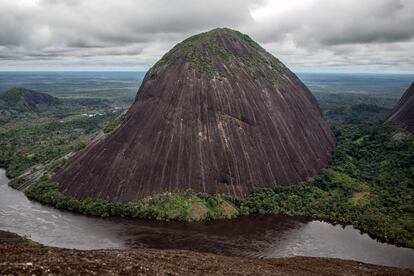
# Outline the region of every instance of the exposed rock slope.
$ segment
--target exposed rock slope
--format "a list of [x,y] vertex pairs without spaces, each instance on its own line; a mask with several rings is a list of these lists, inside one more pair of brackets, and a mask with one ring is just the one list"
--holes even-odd
[[198,192],[223,193],[234,196],[243,196],[257,188],[291,185],[317,174],[329,163],[335,142],[334,136],[323,117],[315,99],[305,85],[284,65],[247,36],[231,29],[215,29],[209,32],[196,35],[178,44],[148,71],[133,104],[120,127],[104,140],[91,145],[74,157],[64,169],[55,176],[61,191],[65,194],[79,198],[96,197],[118,202],[133,201],[153,194],[190,189]]
[[386,121],[387,122],[395,123],[405,128],[413,134],[414,134],[414,81],[409,88],[405,92],[398,103],[394,108],[390,115]]

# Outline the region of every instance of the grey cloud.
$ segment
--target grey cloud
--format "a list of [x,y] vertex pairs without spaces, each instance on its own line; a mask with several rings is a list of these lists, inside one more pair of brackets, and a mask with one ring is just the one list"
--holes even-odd
[[409,40],[414,37],[414,1],[408,0],[372,0],[368,1],[352,0],[343,1],[321,0],[315,0],[310,4],[301,6],[299,8],[268,19],[252,27],[252,31],[257,33],[260,39],[267,42],[284,39],[288,36],[301,44],[313,44],[326,45],[347,44],[381,42],[389,42]]
[[68,48],[69,47],[80,48],[104,48],[105,46],[105,45],[97,43],[92,43],[85,40],[80,39],[78,40],[73,40],[67,43]]
[[[67,46],[70,53],[72,47],[92,49],[96,48],[120,46],[127,46],[134,43],[147,43],[150,48],[153,41],[169,39],[174,41],[196,32],[219,26],[235,26],[252,21],[249,9],[249,3],[257,3],[261,1],[233,0],[227,1],[215,0],[199,2],[195,1],[177,0],[173,2],[160,0],[144,1],[125,0],[121,1],[95,0],[40,0],[27,5],[21,5],[18,1],[4,0],[0,2],[0,45],[15,47],[22,46],[30,50],[41,50],[52,45]],[[3,55],[8,54],[3,50]]]
[[5,46],[14,45],[18,45],[24,42],[25,40],[25,36],[26,32],[21,24],[21,20],[15,16],[15,15],[11,14],[0,15],[0,24],[1,28],[0,33],[0,45]]
[[181,0],[170,1],[162,0],[141,1],[131,0],[114,1],[104,0],[48,0],[26,1],[26,6],[15,0],[0,0],[0,59],[22,64],[26,61],[34,65],[37,59],[42,66],[49,60],[51,64],[55,64],[60,60],[65,64],[117,64],[136,65],[143,69],[148,68],[172,46],[190,35],[217,27],[226,26],[246,32],[283,61],[299,69],[324,66],[328,68],[337,67],[367,66],[371,63],[390,68],[404,67],[414,71],[414,64],[412,51],[414,44],[414,0],[322,0],[304,1],[295,8],[279,13],[276,4],[274,12],[263,18],[253,18],[251,13],[253,9],[264,6],[273,1],[283,4],[285,0],[211,0],[207,1]]

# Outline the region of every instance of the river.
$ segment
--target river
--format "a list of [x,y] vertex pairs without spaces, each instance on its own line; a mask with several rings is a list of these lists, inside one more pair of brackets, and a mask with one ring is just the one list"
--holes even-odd
[[246,216],[231,220],[190,223],[167,222],[135,220],[118,218],[104,219],[80,215],[69,212],[63,211],[28,200],[22,192],[14,190],[7,185],[8,180],[4,170],[0,170],[0,230],[5,230],[28,236],[33,240],[49,246],[83,249],[99,249],[143,247],[165,249],[187,249],[204,252],[210,252],[220,254],[250,256],[267,258],[297,256],[308,256],[329,257],[355,260],[369,263],[392,266],[414,268],[414,249],[404,248],[379,242],[373,239],[350,226],[333,225],[329,223],[301,218],[269,215]]

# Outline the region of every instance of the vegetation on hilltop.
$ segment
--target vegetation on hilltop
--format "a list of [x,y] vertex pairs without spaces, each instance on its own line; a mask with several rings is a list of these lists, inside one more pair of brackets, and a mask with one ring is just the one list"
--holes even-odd
[[[228,28],[219,28],[206,32],[192,36],[179,43],[159,60],[152,68],[153,73],[149,76],[151,80],[156,79],[157,75],[157,70],[165,65],[169,64],[180,58],[185,58],[193,69],[197,70],[202,75],[204,75],[211,79],[215,77],[221,78],[223,75],[223,65],[229,67],[233,66],[237,67],[240,63],[247,65],[248,71],[255,79],[261,78],[268,79],[271,83],[274,78],[278,78],[278,73],[288,70],[287,68],[247,35]],[[237,41],[242,49],[235,50],[226,46],[231,41]],[[263,68],[269,68],[275,73],[273,76],[265,76],[263,72]]]

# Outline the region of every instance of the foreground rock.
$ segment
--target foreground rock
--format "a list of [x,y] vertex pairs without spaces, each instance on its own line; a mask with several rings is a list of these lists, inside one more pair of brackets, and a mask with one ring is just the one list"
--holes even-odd
[[244,196],[258,188],[291,185],[317,174],[329,163],[335,142],[335,138],[323,116],[315,99],[305,85],[285,66],[246,35],[229,29],[216,29],[208,32],[191,37],[177,45],[149,70],[138,92],[134,103],[127,113],[121,125],[108,137],[101,142],[92,144],[73,158],[65,169],[56,175],[55,179],[63,193],[77,198],[96,197],[115,202],[133,201],[156,194],[189,190],[211,194],[222,193],[234,196]]
[[386,122],[390,123],[394,123],[399,125],[405,128],[414,135],[414,81],[409,88],[405,92],[398,103],[394,108]]
[[11,233],[0,231],[0,274],[46,275],[77,275],[81,274],[106,275],[234,275],[413,275],[414,270],[379,266],[344,260],[323,258],[300,257],[277,259],[261,259],[238,257],[231,257],[187,251],[169,250],[136,249],[126,250],[97,250],[87,251],[64,249],[43,246],[21,238]]

